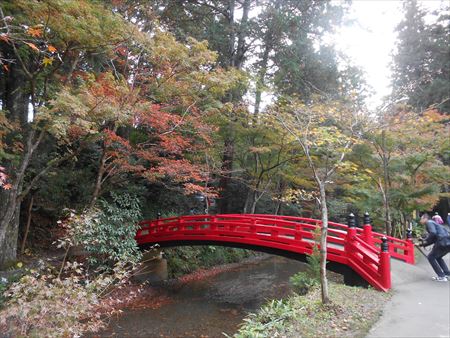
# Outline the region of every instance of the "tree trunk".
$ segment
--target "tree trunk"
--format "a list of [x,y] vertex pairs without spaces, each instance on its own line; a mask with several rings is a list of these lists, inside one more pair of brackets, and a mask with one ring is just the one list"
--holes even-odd
[[[229,209],[230,187],[229,188],[232,176],[232,170],[234,158],[234,141],[231,135],[226,135],[224,142],[224,147],[222,156],[221,175],[219,182],[219,200],[218,207],[220,213],[228,213]],[[235,66],[235,44],[236,38],[234,17],[235,11],[235,0],[229,0],[228,5],[228,27],[230,34],[228,44],[228,60],[230,68]],[[228,102],[233,102],[234,97],[232,91],[230,91],[228,97]]]
[[389,186],[389,161],[386,149],[386,133],[384,129],[382,132],[382,154],[383,176],[383,185],[379,185],[382,189],[383,198],[383,202],[385,214],[385,219],[386,235],[393,235],[392,222],[391,218],[388,192]]
[[265,84],[265,80],[267,72],[268,63],[269,59],[269,55],[273,47],[273,35],[271,29],[268,30],[265,36],[264,49],[259,70],[258,73],[256,85],[255,102],[253,122],[257,122],[260,109],[262,94]]
[[231,138],[226,138],[224,142],[224,148],[222,160],[221,173],[221,178],[219,182],[219,189],[220,193],[219,206],[220,213],[229,213],[229,200],[231,196],[229,189],[229,187],[232,177],[232,171],[234,156],[234,142]]
[[233,66],[238,69],[242,68],[245,57],[245,40],[247,36],[248,22],[250,7],[251,0],[244,0],[242,7],[242,16],[237,36],[237,46],[236,50],[233,55]]
[[24,153],[20,164],[15,175],[12,178],[11,189],[7,190],[0,190],[0,201],[4,202],[0,207],[0,266],[8,262],[8,261],[15,260],[17,252],[18,228],[19,228],[20,210],[22,200],[25,196],[21,195],[23,187],[23,182],[25,177],[25,173],[31,160],[33,154],[43,137],[44,133],[41,131],[36,141],[34,140],[35,130],[31,129],[28,133],[25,145]]
[[235,25],[234,19],[235,9],[235,0],[229,0],[228,7],[228,27],[230,34],[228,44],[228,61],[230,66],[232,67],[236,66],[234,64],[235,44],[236,36],[235,29],[234,25]]
[[21,249],[20,253],[23,254],[25,250],[26,243],[30,227],[32,215],[32,209],[34,200],[34,196],[31,196],[31,198],[28,209],[27,216],[27,221],[25,231],[22,242]]
[[392,223],[390,209],[389,200],[386,192],[384,188],[382,188],[383,205],[385,222],[385,230],[387,235],[392,235]]
[[252,195],[253,197],[251,206],[251,210],[250,213],[253,214],[254,214],[256,210],[256,206],[259,199],[257,195],[257,191],[255,190]]
[[20,206],[21,205],[17,205],[14,211],[13,216],[7,225],[6,222],[2,222],[0,230],[0,267],[8,265],[11,262],[15,261],[17,256],[17,245],[19,224]]
[[279,201],[277,201],[276,207],[274,213],[274,215],[278,215],[281,214],[282,208],[282,203],[279,199]]
[[107,154],[105,145],[103,143],[102,148],[102,152],[99,165],[96,182],[94,188],[89,206],[89,208],[92,208],[95,204],[97,200],[100,195],[102,184],[103,178],[106,170],[106,166]]
[[2,100],[3,102],[3,107],[9,120],[19,122],[21,128],[25,128],[28,123],[28,107],[30,95],[29,91],[26,90],[27,86],[27,78],[18,64],[10,64],[10,70],[5,77],[5,87]]
[[252,196],[253,196],[252,191],[249,187],[247,194],[243,210],[243,214],[248,213],[249,208],[250,208]]
[[[10,64],[9,72],[3,72],[2,107],[9,121],[16,123],[19,127],[15,132],[15,136],[21,136],[24,149],[20,161],[18,165],[11,161],[7,160],[2,164],[6,169],[11,185],[11,189],[7,190],[0,189],[0,266],[16,259],[20,211],[22,198],[21,195],[26,170],[30,162],[33,153],[42,138],[42,132],[36,142],[34,139],[36,131],[30,128],[28,122],[28,107],[32,93],[29,84],[30,80],[24,72],[21,66],[17,62]],[[13,51],[5,48],[3,52],[13,58]],[[10,142],[7,138],[6,142]]]
[[320,271],[322,303],[326,304],[330,302],[329,297],[327,276],[326,275],[327,246],[328,219],[328,213],[326,196],[326,192],[325,188],[324,183],[319,183],[320,194],[321,206],[322,222],[320,242]]

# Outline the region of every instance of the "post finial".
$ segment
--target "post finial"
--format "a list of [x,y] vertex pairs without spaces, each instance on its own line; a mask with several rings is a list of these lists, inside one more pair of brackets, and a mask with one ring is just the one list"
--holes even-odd
[[407,239],[411,239],[412,237],[412,229],[408,228],[406,231],[406,235]]
[[388,244],[387,239],[386,237],[382,237],[381,250],[383,252],[388,252]]
[[355,226],[355,217],[353,213],[350,213],[348,216],[348,225],[350,228],[354,228]]
[[364,224],[371,224],[371,221],[370,216],[368,212],[365,212],[364,215]]

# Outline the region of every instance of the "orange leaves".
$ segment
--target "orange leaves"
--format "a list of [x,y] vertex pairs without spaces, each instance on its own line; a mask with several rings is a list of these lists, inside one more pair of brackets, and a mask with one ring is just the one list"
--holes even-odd
[[24,40],[24,43],[34,50],[34,51],[39,52],[39,50],[36,46],[35,44],[29,42],[25,42]]
[[40,25],[36,25],[38,26],[31,27],[27,29],[27,34],[33,37],[40,38],[38,37],[42,37],[43,33],[43,27]]
[[115,148],[122,148],[128,152],[131,148],[130,144],[128,140],[118,135],[113,131],[109,129],[105,129],[107,130],[104,130],[104,141],[107,146]]
[[425,119],[430,122],[434,123],[438,123],[445,120],[447,118],[444,114],[440,113],[438,109],[430,109],[424,112],[424,119]]
[[163,135],[160,137],[161,143],[160,141],[161,148],[165,150],[167,152],[174,154],[180,154],[184,151],[190,147],[191,143],[189,139],[177,133],[172,133],[170,134]]
[[54,53],[58,51],[57,50],[53,45],[48,45],[48,46],[47,48],[50,53]]
[[75,124],[73,124],[68,127],[67,133],[70,140],[76,140],[83,136],[87,135],[87,131],[81,127]]
[[203,186],[196,184],[190,183],[186,183],[182,186],[184,186],[184,191],[186,195],[188,195],[197,193],[201,193],[204,195],[212,195],[208,197],[216,197],[217,195],[216,193],[212,193],[208,194],[208,190]]
[[197,181],[201,181],[203,178],[200,172],[200,168],[189,161],[185,159],[180,159],[160,158],[159,165],[150,171],[163,176],[169,177],[173,180],[177,182],[187,182],[192,180]]

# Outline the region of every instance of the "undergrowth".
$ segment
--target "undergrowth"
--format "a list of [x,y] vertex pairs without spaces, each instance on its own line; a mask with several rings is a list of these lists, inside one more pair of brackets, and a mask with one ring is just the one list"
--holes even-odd
[[373,290],[330,283],[330,304],[324,305],[320,302],[320,287],[316,286],[305,296],[295,295],[285,300],[275,300],[271,301],[261,308],[258,312],[248,315],[238,332],[234,336],[234,338],[247,338],[298,337],[308,338],[323,337],[364,337],[375,321],[379,318],[384,303],[389,298],[388,294]]
[[242,249],[222,247],[220,246],[187,246],[168,249],[164,251],[166,257],[168,261],[169,276],[172,278],[193,272],[201,268],[207,268],[218,265],[238,262],[248,257],[256,255],[253,251]]

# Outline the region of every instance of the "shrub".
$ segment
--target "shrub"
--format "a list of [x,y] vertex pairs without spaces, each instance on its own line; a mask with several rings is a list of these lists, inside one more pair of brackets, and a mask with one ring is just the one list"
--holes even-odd
[[101,313],[98,309],[101,298],[110,291],[112,286],[122,285],[129,278],[131,271],[120,264],[113,268],[112,273],[106,273],[99,275],[92,279],[87,279],[82,266],[77,262],[65,264],[65,278],[60,278],[53,274],[47,272],[49,268],[39,271],[33,271],[12,285],[4,294],[8,299],[7,307],[0,314],[0,331],[12,337],[78,337],[87,331],[97,331],[105,325],[101,319]]
[[234,336],[236,338],[262,338],[283,337],[287,328],[287,324],[296,317],[296,310],[292,305],[291,300],[272,300],[255,313],[249,314],[242,325],[239,330]]
[[184,274],[190,273],[200,268],[205,268],[221,264],[231,263],[240,261],[245,258],[246,258],[256,254],[249,250],[216,246],[188,246],[184,247],[180,247],[167,249],[164,252],[168,260],[169,273],[170,277],[177,277]]
[[99,200],[100,209],[95,208],[84,212],[79,215],[72,211],[69,218],[62,225],[66,230],[66,234],[59,242],[58,247],[64,247],[67,249],[72,246],[81,245],[89,254],[88,261],[92,266],[104,269],[110,269],[116,262],[128,262],[133,264],[138,263],[142,256],[140,251],[134,238],[139,220],[141,219],[140,204],[137,198],[128,194],[119,194],[111,193],[112,199],[111,203],[104,200]]
[[320,280],[311,277],[308,273],[304,272],[300,272],[290,277],[290,281],[293,286],[294,289],[298,294],[303,295],[307,294],[310,289],[314,286],[320,284]]
[[300,295],[304,295],[314,286],[320,284],[320,253],[317,245],[313,246],[313,251],[311,255],[307,257],[307,261],[308,265],[306,271],[297,273],[290,277],[290,281],[293,286],[294,290]]

